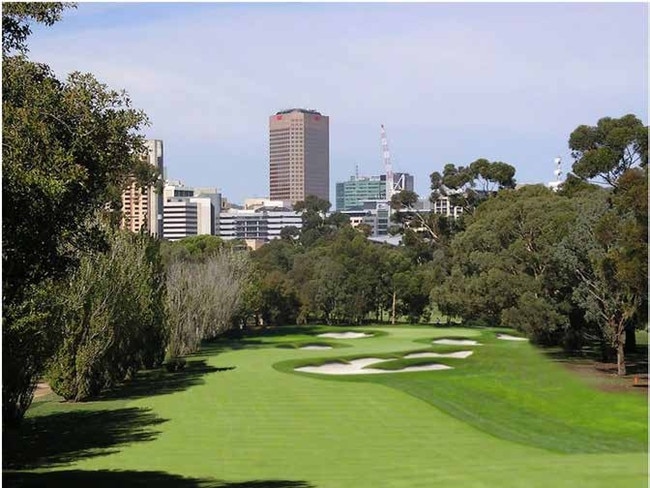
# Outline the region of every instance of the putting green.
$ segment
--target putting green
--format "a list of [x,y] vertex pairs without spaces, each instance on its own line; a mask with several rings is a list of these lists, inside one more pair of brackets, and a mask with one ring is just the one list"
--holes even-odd
[[[372,338],[317,340],[345,346],[319,351],[299,349],[295,344],[313,343],[316,333],[342,330],[324,327],[303,329],[314,334],[260,336],[235,349],[224,343],[206,347],[203,356],[211,367],[235,369],[204,374],[196,384],[175,392],[75,406],[60,404],[39,405],[29,413],[33,417],[74,409],[143,408],[165,421],[150,428],[156,433],[152,440],[115,445],[96,455],[65,465],[42,466],[49,469],[155,471],[195,478],[222,480],[232,483],[252,482],[249,486],[298,487],[544,487],[647,487],[647,404],[643,395],[605,393],[592,389],[543,357],[529,343],[497,340],[494,331],[416,327],[364,327],[375,334]],[[469,358],[434,358],[455,369],[440,371],[339,377],[293,372],[295,366],[341,358],[383,355],[398,358],[409,352],[467,350],[469,346],[435,346],[431,342],[435,337],[472,338],[482,343]]]

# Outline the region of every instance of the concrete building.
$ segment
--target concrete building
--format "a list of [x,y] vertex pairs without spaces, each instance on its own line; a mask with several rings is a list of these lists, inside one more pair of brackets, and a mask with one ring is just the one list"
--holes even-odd
[[[157,191],[154,186],[146,187],[141,187],[134,181],[122,192],[122,227],[136,233],[146,228],[149,234],[159,237],[163,235],[163,194]],[[158,169],[162,176],[164,169],[163,140],[146,140],[146,153],[142,157],[150,164]]]
[[[345,211],[360,210],[364,208],[364,201],[369,200],[384,200],[386,197],[386,175],[368,176],[352,176],[348,181],[336,183],[336,211]],[[414,191],[414,180],[413,176],[407,173],[394,173],[394,185],[397,191],[401,191],[405,190]]]
[[390,209],[388,203],[384,200],[365,200],[361,209],[340,211],[349,217],[351,226],[356,227],[362,224],[368,225],[371,229],[370,236],[380,236],[387,235],[390,226],[392,225],[390,219]]
[[256,241],[258,246],[260,242],[267,242],[280,237],[281,232],[284,227],[293,226],[299,229],[302,228],[302,218],[301,214],[292,210],[290,206],[281,206],[282,202],[268,200],[261,202],[268,205],[255,205],[248,199],[248,204],[246,209],[231,209],[220,214],[220,225],[216,235],[224,239],[241,239],[249,241]]
[[221,208],[221,195],[217,188],[194,188],[186,186],[179,181],[168,181],[164,189],[163,237],[172,241],[195,235],[214,235],[219,226],[219,216]]
[[309,195],[314,195],[329,201],[329,118],[314,110],[296,108],[278,112],[269,117],[269,123],[270,199],[275,200],[286,200],[294,204]]
[[459,206],[453,206],[450,201],[449,197],[445,196],[439,196],[433,203],[428,199],[420,199],[415,205],[415,209],[424,213],[431,212],[456,219],[462,214],[463,208]]
[[189,199],[180,197],[172,197],[165,200],[164,208],[163,231],[163,238],[171,241],[175,241],[186,237],[198,235],[198,205],[194,202],[190,202]]

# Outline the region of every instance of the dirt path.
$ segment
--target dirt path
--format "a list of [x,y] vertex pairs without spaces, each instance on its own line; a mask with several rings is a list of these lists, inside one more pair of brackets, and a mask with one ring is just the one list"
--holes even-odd
[[47,383],[43,382],[39,383],[38,382],[36,389],[34,393],[34,398],[39,398],[47,395],[51,393],[52,393],[52,391],[50,387]]

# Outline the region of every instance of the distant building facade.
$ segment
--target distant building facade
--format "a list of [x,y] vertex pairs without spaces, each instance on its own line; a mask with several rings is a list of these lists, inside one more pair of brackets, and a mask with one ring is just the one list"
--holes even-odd
[[[336,183],[336,211],[344,211],[363,210],[365,200],[386,200],[386,175],[368,176],[352,176],[348,181]],[[394,173],[394,186],[396,186],[398,191],[406,190],[410,191],[414,191],[414,180],[413,176],[407,173]]]
[[329,118],[316,111],[297,108],[278,112],[269,117],[269,125],[270,199],[275,200],[286,200],[294,204],[309,195],[314,195],[329,201]]
[[350,225],[355,228],[362,224],[368,226],[370,230],[370,236],[380,236],[387,235],[391,225],[390,216],[390,208],[388,204],[385,200],[364,200],[362,209],[340,211],[350,218]]
[[250,242],[255,241],[257,246],[269,241],[280,237],[283,228],[291,226],[302,229],[302,218],[301,213],[293,211],[289,202],[265,199],[250,199],[246,201],[244,209],[231,209],[221,212],[219,222],[218,236],[224,239],[241,239]]
[[219,216],[221,208],[221,195],[216,188],[196,188],[188,187],[177,181],[167,181],[164,192],[163,237],[168,240],[173,241],[196,235],[214,235],[219,225]]
[[[122,227],[133,232],[139,232],[146,229],[151,236],[162,237],[163,233],[163,194],[157,191],[155,186],[141,187],[133,180],[122,194]],[[164,169],[163,140],[147,140],[145,144],[146,150],[142,157],[150,164],[158,169],[162,176]]]
[[421,199],[416,202],[415,209],[424,213],[431,212],[456,219],[461,216],[463,212],[463,208],[459,206],[453,206],[448,196],[441,196],[432,201],[428,199]]

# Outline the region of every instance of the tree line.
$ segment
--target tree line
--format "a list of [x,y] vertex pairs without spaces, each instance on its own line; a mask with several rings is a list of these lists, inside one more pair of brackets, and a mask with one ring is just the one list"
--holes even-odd
[[3,5],[3,153],[3,285],[3,427],[18,424],[31,403],[36,383],[44,377],[55,392],[69,400],[84,401],[132,377],[139,369],[160,367],[164,362],[170,369],[183,368],[183,355],[196,351],[203,339],[214,337],[230,326],[249,275],[248,254],[209,236],[178,244],[160,242],[143,233],[135,235],[119,229],[122,190],[135,181],[142,187],[160,183],[160,176],[146,161],[142,129],[148,125],[146,114],[133,108],[129,97],[98,82],[91,74],[74,73],[59,81],[48,66],[28,60],[26,43],[32,21],[53,25],[72,3],[15,3]]
[[280,325],[288,323],[354,324],[405,317],[411,323],[425,322],[441,314],[477,325],[511,327],[528,336],[535,344],[560,345],[571,352],[589,344],[597,346],[604,361],[616,356],[619,374],[625,374],[625,350],[635,350],[635,329],[647,327],[647,163],[648,129],[635,115],[626,115],[620,118],[603,117],[593,126],[581,125],[569,135],[569,146],[576,162],[558,192],[541,185],[516,186],[514,167],[504,162],[479,159],[466,166],[445,165],[442,173],[431,173],[431,202],[443,197],[463,209],[460,219],[417,210],[418,194],[405,190],[392,197],[394,232],[401,234],[402,246],[379,245],[365,238],[367,228],[352,228],[344,215],[334,212],[328,216],[329,202],[311,196],[295,205],[303,214],[303,229],[285,229],[281,237],[251,254],[256,277],[243,302],[240,318],[257,324]]

